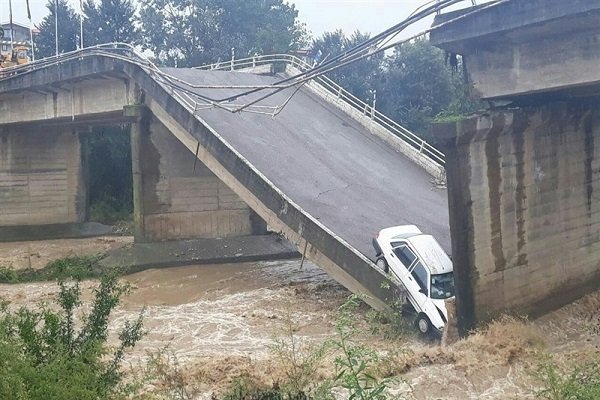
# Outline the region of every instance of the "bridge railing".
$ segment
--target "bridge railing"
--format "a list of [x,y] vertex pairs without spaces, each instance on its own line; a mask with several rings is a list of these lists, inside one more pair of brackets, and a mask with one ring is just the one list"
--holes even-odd
[[[385,128],[423,155],[442,167],[445,165],[445,155],[431,144],[379,111],[371,105],[363,101],[345,89],[327,76],[319,75],[312,80],[330,92],[335,100],[344,102],[361,112],[365,117]],[[279,65],[290,66],[302,72],[306,72],[313,68],[309,63],[293,55],[285,54],[276,54],[236,59],[197,67],[197,69],[208,70],[236,71],[256,68],[267,65]]]

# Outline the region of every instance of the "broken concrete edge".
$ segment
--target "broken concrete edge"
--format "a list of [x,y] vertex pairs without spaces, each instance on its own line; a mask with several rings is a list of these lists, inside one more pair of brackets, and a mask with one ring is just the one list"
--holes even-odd
[[12,242],[33,241],[86,238],[102,236],[119,236],[119,233],[114,232],[113,227],[95,222],[86,222],[82,223],[48,224],[38,225],[0,226],[0,242]]
[[[435,179],[445,183],[446,176],[444,167],[429,157],[418,151],[382,125],[364,115],[350,104],[336,97],[337,96],[322,85],[315,81],[311,81],[306,86],[310,92],[327,101],[328,104],[332,105],[345,113],[374,135],[389,145],[395,150],[408,158],[422,168]],[[291,66],[287,66],[286,75],[295,75],[301,73],[301,71]]]

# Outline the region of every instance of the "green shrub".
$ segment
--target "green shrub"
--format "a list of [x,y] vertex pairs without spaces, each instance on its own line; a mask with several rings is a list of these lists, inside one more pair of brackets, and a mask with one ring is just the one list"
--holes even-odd
[[41,281],[60,280],[71,279],[80,280],[99,276],[99,273],[93,268],[101,257],[97,255],[93,256],[75,256],[58,259],[50,262],[42,269],[35,269],[29,268],[20,270],[16,270],[10,267],[0,267],[0,283],[19,283]]
[[19,278],[18,274],[15,269],[10,266],[0,266],[0,283],[17,283],[19,282]]
[[340,307],[336,324],[337,335],[330,343],[331,347],[337,350],[339,354],[334,360],[335,376],[332,387],[340,387],[348,391],[350,399],[369,400],[387,400],[386,390],[390,379],[378,379],[372,374],[372,370],[378,361],[377,353],[354,340],[357,333],[355,312],[360,303],[359,297],[353,295]]
[[580,366],[577,366],[566,372],[561,372],[555,363],[546,363],[541,366],[537,375],[541,380],[543,384],[543,389],[536,391],[536,398],[551,400],[593,400],[600,399],[600,360]]
[[97,276],[98,274],[94,272],[93,267],[99,259],[99,256],[78,256],[74,257],[67,257],[49,262],[41,272],[41,278],[44,280],[59,280],[70,279],[81,280],[83,279]]
[[12,312],[5,301],[0,306],[0,392],[1,399],[47,400],[52,399],[69,400],[104,399],[113,398],[120,393],[122,377],[121,365],[125,352],[133,347],[142,336],[142,314],[134,321],[128,321],[119,334],[119,345],[111,352],[106,344],[110,315],[128,289],[125,285],[120,284],[115,275],[103,277],[99,285],[94,291],[95,296],[90,311],[82,316],[79,329],[76,328],[75,314],[81,304],[79,284],[60,282],[57,303],[59,310],[55,311],[45,306],[38,310],[24,307]]

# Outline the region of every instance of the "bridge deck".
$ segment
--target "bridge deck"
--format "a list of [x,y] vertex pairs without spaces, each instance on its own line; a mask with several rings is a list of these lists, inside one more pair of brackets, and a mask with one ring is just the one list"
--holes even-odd
[[[313,94],[307,89],[302,89],[293,98],[283,111],[275,117],[246,112],[234,114],[222,109],[198,110],[197,115],[227,141],[277,187],[316,219],[368,257],[373,258],[371,239],[380,228],[402,224],[416,224],[424,231],[434,235],[447,252],[451,252],[446,190],[434,187],[431,177],[420,167],[392,148],[342,111]],[[164,71],[194,85],[258,85],[272,82],[278,78],[245,73],[171,68]],[[239,89],[200,89],[194,91],[214,98],[239,93]],[[288,88],[259,104],[266,105],[281,105],[293,91]],[[241,104],[257,95],[235,101]]]

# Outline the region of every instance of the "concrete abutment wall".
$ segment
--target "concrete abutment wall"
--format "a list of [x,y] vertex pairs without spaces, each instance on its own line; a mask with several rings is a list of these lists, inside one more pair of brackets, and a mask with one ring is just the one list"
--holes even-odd
[[488,112],[458,123],[456,127],[456,137],[448,147],[447,169],[454,262],[459,293],[457,304],[462,329],[469,329],[504,312],[537,314],[567,303],[600,285],[600,163],[600,101],[589,100],[555,103],[543,106]]

